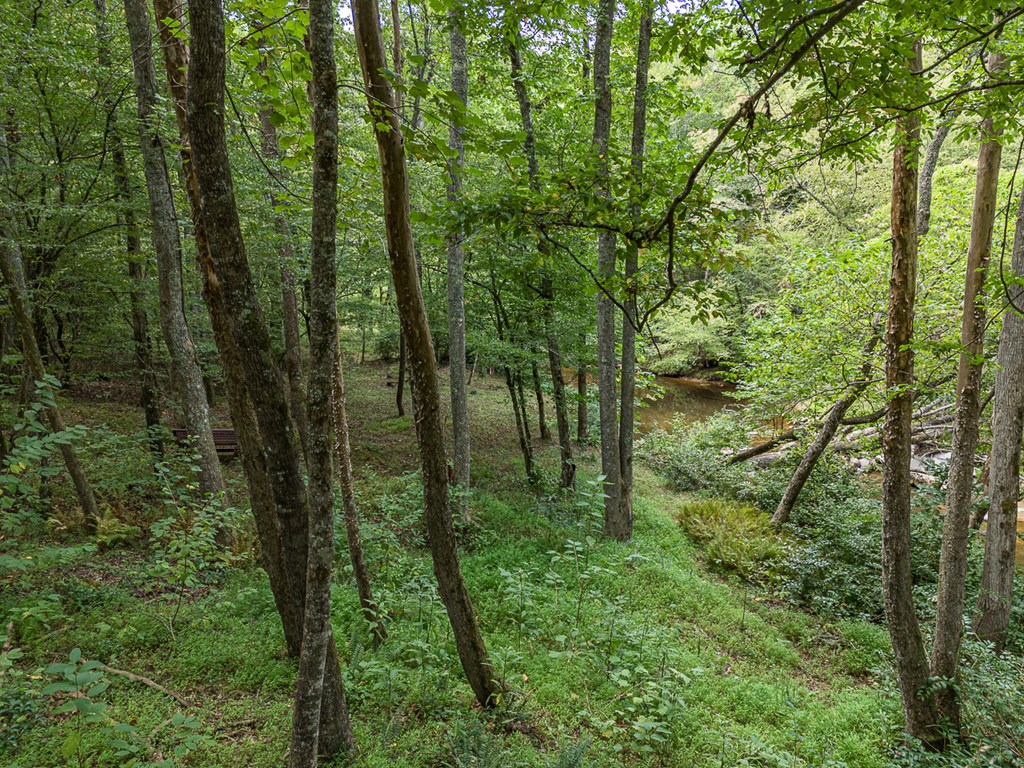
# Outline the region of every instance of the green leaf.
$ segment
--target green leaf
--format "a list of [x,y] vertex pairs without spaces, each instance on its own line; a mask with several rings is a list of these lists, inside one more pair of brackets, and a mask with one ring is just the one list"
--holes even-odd
[[81,734],[77,731],[69,734],[63,743],[61,749],[61,753],[64,758],[69,759],[78,752],[78,750],[81,744]]

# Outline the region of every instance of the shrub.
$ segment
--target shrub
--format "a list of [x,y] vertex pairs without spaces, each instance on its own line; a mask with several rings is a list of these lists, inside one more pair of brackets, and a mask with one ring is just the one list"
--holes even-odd
[[754,576],[767,564],[777,560],[783,554],[783,541],[773,529],[768,516],[750,506],[728,501],[709,499],[686,502],[679,507],[678,519],[690,536],[704,545],[706,555],[709,561],[725,570],[733,570],[746,577]]

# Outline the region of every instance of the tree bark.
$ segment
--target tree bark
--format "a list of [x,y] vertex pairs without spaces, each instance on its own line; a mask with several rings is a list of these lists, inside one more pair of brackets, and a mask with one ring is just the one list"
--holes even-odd
[[864,354],[865,359],[861,371],[861,379],[850,385],[845,395],[833,405],[826,417],[815,439],[805,453],[771,519],[772,525],[779,526],[787,522],[803,488],[817,463],[837,431],[845,414],[861,394],[869,385],[872,366],[871,355],[879,339],[878,333],[873,329],[871,338],[865,347]]
[[[161,420],[159,391],[153,366],[151,340],[148,327],[148,318],[144,304],[145,288],[140,233],[132,202],[132,190],[122,136],[116,128],[118,107],[112,97],[107,94],[104,98],[104,108],[109,117],[112,145],[111,153],[116,194],[121,207],[117,223],[124,226],[126,254],[128,258],[129,300],[135,362],[140,388],[140,403],[143,408],[147,432],[147,444],[158,458],[163,456],[163,443],[159,431]],[[111,68],[110,51],[110,32],[107,23],[106,0],[93,0],[97,18],[97,60],[103,72]]]
[[[619,428],[619,451],[621,486],[619,519],[628,522],[630,534],[632,530],[633,510],[632,500],[633,480],[636,374],[636,345],[638,313],[636,276],[639,270],[637,242],[630,241],[627,245],[624,271],[625,285],[624,315],[622,326],[622,354]],[[631,149],[631,179],[637,190],[642,187],[647,118],[647,91],[653,9],[648,1],[641,5],[640,13],[633,106],[633,119]],[[631,211],[636,229],[640,229],[641,207],[636,203]]]
[[335,354],[334,387],[334,411],[335,449],[338,479],[342,498],[343,515],[351,563],[362,610],[373,634],[375,647],[387,640],[387,628],[380,613],[379,607],[373,596],[370,577],[365,562],[361,540],[358,508],[356,502],[347,419],[345,385],[341,351],[338,345]]
[[462,666],[479,703],[486,708],[496,706],[502,688],[494,673],[460,568],[451,515],[439,383],[431,336],[419,283],[410,219],[408,175],[403,140],[393,90],[384,75],[385,59],[377,0],[352,0],[355,39],[380,156],[389,257],[402,328],[407,337],[412,390],[424,486],[424,513],[435,576],[449,617]]
[[[632,518],[623,516],[621,472],[618,431],[618,403],[616,393],[616,355],[615,304],[604,292],[599,292],[597,300],[597,346],[599,398],[601,433],[601,460],[604,479],[604,531],[610,538],[626,541],[632,536]],[[612,103],[610,76],[610,58],[612,31],[616,6],[615,0],[600,0],[597,10],[597,21],[593,59],[595,102],[595,118],[592,145],[598,168],[598,196],[608,198],[608,163],[607,156],[611,125]],[[598,237],[598,278],[606,286],[610,285],[616,275],[616,234],[602,229]]]
[[309,426],[307,449],[309,513],[304,620],[288,768],[314,768],[317,763],[320,719],[326,662],[331,641],[331,608],[330,593],[333,556],[333,474],[336,370],[339,346],[336,301],[336,256],[338,153],[338,113],[337,80],[334,53],[334,6],[331,0],[310,0],[307,44],[311,65],[312,130],[314,136],[312,194],[310,329],[310,367],[307,422]]
[[994,643],[998,649],[1002,649],[1009,625],[1013,594],[1022,436],[1024,427],[1024,299],[1024,193],[1018,207],[1012,253],[1011,274],[1005,281],[1008,306],[1005,310],[997,354],[996,381],[991,420],[992,441],[989,462],[989,506],[981,587],[977,603],[974,630],[981,638]]
[[[899,119],[897,127],[897,144],[894,152],[891,206],[892,262],[889,290],[889,309],[885,342],[887,387],[889,403],[883,427],[882,444],[884,457],[882,571],[883,598],[888,628],[895,656],[895,663],[907,732],[930,749],[940,749],[943,744],[934,699],[926,690],[929,680],[928,660],[913,599],[910,522],[911,511],[910,472],[914,371],[913,339],[918,247],[916,209],[919,121],[915,114]],[[917,40],[911,66],[916,71],[921,70],[921,43]]]
[[945,122],[937,126],[934,136],[927,146],[919,172],[917,226],[919,238],[923,236],[930,230],[931,205],[933,184],[933,178],[938,162],[943,144],[950,131],[951,123]]
[[[22,350],[29,372],[35,381],[40,395],[49,403],[45,409],[48,425],[52,433],[64,432],[66,427],[55,399],[55,393],[47,381],[47,374],[37,342],[31,318],[31,307],[24,275],[21,253],[18,245],[5,243],[0,240],[0,273],[7,285],[10,307],[22,334]],[[84,527],[87,533],[95,532],[99,516],[99,512],[93,491],[74,446],[67,441],[60,443],[60,450],[82,510]],[[2,231],[4,221],[0,218],[0,239],[8,235]],[[4,157],[6,163],[6,146],[4,146]]]
[[[536,358],[532,357],[530,363],[532,381],[535,399],[537,404],[538,416],[539,437],[543,441],[550,440],[550,430],[547,423],[545,404],[542,385]],[[536,348],[531,348],[531,355],[536,354]]]
[[[447,303],[448,315],[450,391],[452,419],[454,483],[459,492],[455,495],[461,519],[469,521],[470,464],[471,460],[466,365],[465,288],[465,258],[461,233],[454,228],[447,237]],[[448,16],[451,63],[452,91],[462,103],[464,109],[468,109],[468,62],[465,36],[462,29],[463,13],[461,6],[454,6]],[[447,197],[450,205],[458,205],[462,196],[462,171],[465,161],[464,127],[456,121],[449,126],[449,146],[456,154],[451,160]]]
[[[555,327],[555,290],[550,268],[551,254],[547,241],[542,239],[536,244],[542,261],[539,292],[542,302],[542,316],[549,369],[553,387],[553,394],[560,453],[560,488],[573,488],[575,483],[575,466],[573,459],[567,399],[562,374],[562,354]],[[533,108],[523,71],[520,51],[521,37],[518,28],[508,47],[513,85],[519,108],[524,137],[523,148],[526,157],[530,188],[535,193],[540,193],[541,189],[532,114]],[[539,398],[539,408],[543,404]]]
[[[22,352],[27,370],[36,384],[29,391],[34,396],[38,392],[43,393],[50,404],[45,409],[48,426],[53,433],[62,432],[66,429],[62,415],[56,403],[55,394],[46,379],[46,371],[32,318],[33,310],[25,274],[21,248],[8,229],[8,213],[0,204],[0,271],[7,286],[12,313],[22,336]],[[60,446],[61,455],[72,481],[83,516],[83,526],[87,533],[94,533],[100,515],[94,493],[74,446],[69,442],[62,442]],[[0,131],[0,172],[6,175],[12,173],[12,163],[8,148],[6,131]]]
[[[975,469],[974,462],[978,442],[983,365],[982,360],[986,313],[983,288],[990,257],[998,194],[998,183],[1002,149],[991,119],[986,119],[982,125],[965,281],[961,334],[961,347],[957,378],[957,403],[947,484],[946,505],[938,578],[936,621],[931,660],[931,675],[950,682],[935,693],[939,716],[947,721],[953,734],[960,734],[960,704],[955,685],[963,625],[968,540]],[[1003,57],[993,52],[988,63],[992,71],[1000,70]]]
[[[234,344],[260,433],[281,536],[284,567],[298,615],[305,616],[305,576],[307,571],[308,517],[309,507],[299,459],[299,450],[288,414],[285,390],[247,260],[234,193],[224,125],[224,96],[226,55],[223,9],[219,0],[192,0],[189,6],[193,61],[187,69],[186,138],[198,194],[195,198],[205,242],[199,251],[207,287],[219,295]],[[354,749],[332,638],[328,644],[319,738],[320,753],[329,755]]]
[[[589,440],[589,416],[587,370],[586,366],[581,360],[578,365],[576,376],[577,400],[577,417],[576,438],[579,443],[583,444]],[[581,335],[581,355],[583,354],[582,350],[586,348],[586,335],[584,331]]]
[[[290,411],[300,438],[305,455],[308,445],[308,435],[300,334],[300,327],[295,279],[292,269],[294,255],[288,221],[278,209],[283,202],[272,189],[268,194],[273,211],[274,227],[277,240],[279,274],[281,282],[285,371],[288,385]],[[261,127],[261,149],[265,158],[276,161],[280,154],[277,131],[272,121],[270,107],[262,107],[259,114]]]
[[128,30],[135,78],[138,130],[149,203],[152,243],[157,257],[160,325],[170,359],[170,374],[176,388],[184,419],[184,425],[199,455],[199,484],[201,493],[218,496],[223,493],[224,486],[210,422],[210,415],[198,356],[184,312],[184,292],[181,267],[182,249],[171,184],[166,163],[164,137],[160,134],[156,78],[152,58],[151,30],[144,0],[125,0],[126,22]]

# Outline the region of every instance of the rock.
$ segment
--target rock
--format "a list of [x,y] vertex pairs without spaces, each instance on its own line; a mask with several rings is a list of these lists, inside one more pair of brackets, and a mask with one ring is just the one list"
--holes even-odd
[[922,485],[936,485],[939,479],[935,476],[922,471],[916,471],[912,469],[910,475],[912,483],[919,486]]

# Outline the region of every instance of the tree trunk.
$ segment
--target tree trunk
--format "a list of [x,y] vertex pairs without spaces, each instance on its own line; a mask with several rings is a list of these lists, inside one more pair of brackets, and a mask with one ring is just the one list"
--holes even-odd
[[[573,460],[567,400],[562,375],[562,355],[555,328],[554,285],[550,272],[551,253],[547,241],[540,239],[537,247],[541,257],[541,274],[539,290],[542,302],[542,315],[549,370],[553,386],[553,394],[560,453],[560,488],[573,488],[575,483],[575,465]],[[509,55],[513,85],[517,99],[524,136],[523,148],[526,158],[531,191],[540,194],[541,188],[532,116],[533,108],[523,71],[520,52],[521,36],[517,28],[515,36],[509,44]]]
[[[448,316],[450,391],[452,418],[454,483],[460,492],[455,495],[462,519],[468,521],[469,517],[470,461],[471,462],[466,366],[465,290],[465,259],[461,233],[454,230],[447,237]],[[461,6],[455,6],[448,14],[451,61],[452,91],[462,103],[464,108],[468,108],[468,62],[465,36],[462,30],[463,16]],[[447,198],[452,207],[460,202],[462,194],[462,169],[465,163],[464,127],[453,121],[449,128],[449,146],[456,154],[451,160]]]
[[[538,417],[539,436],[541,440],[550,440],[550,430],[547,423],[545,410],[545,404],[541,380],[537,363],[535,358],[532,358],[530,363],[532,380],[535,399],[537,403]],[[536,349],[532,348],[530,354],[536,354]]]
[[[589,439],[589,417],[588,394],[587,369],[582,360],[578,365],[576,376],[577,400],[577,417],[576,438],[579,443],[586,443]],[[581,355],[586,346],[586,333],[581,333]]]
[[[607,536],[624,542],[632,536],[632,519],[623,516],[621,471],[618,431],[618,405],[616,391],[616,357],[615,303],[603,292],[599,292],[597,300],[597,346],[599,398],[601,433],[601,460],[604,479],[604,529]],[[610,55],[616,0],[599,0],[593,62],[595,98],[595,117],[592,147],[598,158],[599,186],[598,195],[608,199],[608,165],[607,156],[611,125],[612,103],[610,76]],[[598,277],[604,286],[611,286],[616,272],[616,234],[602,229],[598,238]]]
[[334,420],[337,473],[342,499],[343,515],[351,563],[363,614],[371,628],[375,647],[387,640],[387,629],[372,593],[371,583],[362,548],[358,509],[356,504],[349,435],[347,420],[345,385],[340,345],[335,352],[334,389]]
[[933,178],[938,162],[943,144],[950,131],[951,123],[947,121],[937,126],[934,136],[927,146],[919,172],[917,224],[918,236],[922,237],[930,230],[930,224]]
[[[967,550],[975,469],[974,462],[978,442],[983,365],[982,360],[986,313],[983,288],[989,262],[997,202],[1001,147],[991,119],[986,119],[982,125],[965,281],[961,334],[961,348],[957,379],[957,403],[947,484],[946,505],[938,578],[935,631],[931,659],[931,675],[951,682],[935,694],[940,718],[947,720],[954,735],[960,732],[960,704],[954,684],[963,628]],[[1001,55],[994,53],[989,58],[989,68],[994,72],[1002,67]]]
[[399,418],[405,415],[404,402],[404,395],[407,360],[408,356],[407,351],[407,343],[404,330],[401,330],[399,338],[399,365],[396,388],[396,405]]
[[[624,275],[626,284],[622,330],[622,354],[619,428],[619,454],[621,485],[619,519],[627,525],[631,536],[633,521],[632,490],[633,484],[636,372],[636,340],[639,322],[636,277],[639,270],[637,244],[631,241],[627,244]],[[643,180],[643,168],[646,142],[647,106],[646,92],[648,81],[653,10],[649,2],[644,2],[640,12],[634,93],[631,150],[631,176],[633,184],[640,190]],[[637,230],[641,228],[639,203],[631,211]]]
[[[910,471],[914,373],[914,353],[912,348],[918,248],[916,209],[919,121],[915,114],[898,120],[896,147],[894,153],[891,207],[892,261],[889,291],[889,309],[885,342],[886,362],[886,383],[890,398],[883,429],[882,442],[884,462],[883,497],[882,585],[887,624],[895,655],[895,662],[907,732],[931,749],[941,748],[943,743],[933,697],[926,690],[929,679],[928,660],[913,599],[910,522],[911,510]],[[917,40],[912,66],[917,72],[921,67],[921,45]]]
[[[132,192],[122,136],[116,128],[116,102],[108,94],[104,98],[104,108],[108,115],[111,128],[112,148],[111,152],[116,193],[122,209],[118,216],[118,224],[125,227],[125,245],[128,261],[130,318],[132,327],[135,363],[140,387],[140,402],[143,408],[147,432],[147,443],[158,459],[163,456],[164,449],[159,430],[161,421],[159,392],[152,360],[152,349],[144,300],[145,290],[141,241],[138,224],[132,204]],[[111,66],[110,55],[110,32],[107,23],[106,0],[93,0],[97,16],[97,59],[102,71],[107,72]]]
[[992,440],[989,461],[989,506],[981,587],[977,603],[974,629],[978,636],[1002,648],[1009,625],[1013,594],[1022,435],[1024,424],[1024,284],[1024,193],[1019,202],[1013,245],[1011,273],[1004,283],[1010,305],[1005,310],[997,355],[996,380],[991,421]]
[[402,135],[392,87],[383,73],[386,67],[377,0],[352,0],[355,37],[380,157],[389,257],[402,328],[407,337],[412,390],[424,486],[424,513],[435,576],[449,617],[461,663],[479,703],[486,708],[496,706],[502,686],[494,674],[460,568],[451,515],[439,383],[431,336],[419,283],[410,219],[408,176]]
[[[285,370],[288,384],[290,410],[305,454],[308,446],[308,434],[301,349],[299,316],[295,280],[292,268],[294,256],[289,225],[284,215],[277,210],[282,202],[274,191],[269,191],[269,199],[273,209],[274,227],[277,238],[279,273],[281,282]],[[259,113],[261,128],[262,143],[261,150],[266,159],[277,161],[280,153],[277,132],[271,118],[271,110],[264,106]]]
[[135,78],[138,130],[150,210],[151,238],[157,258],[160,326],[170,359],[170,377],[176,388],[184,419],[184,425],[198,452],[199,482],[202,494],[220,495],[224,489],[198,357],[183,309],[182,251],[177,217],[165,155],[165,142],[159,131],[158,93],[152,57],[151,30],[144,0],[124,0]]
[[[245,252],[234,194],[224,123],[225,48],[223,11],[219,0],[193,0],[189,5],[194,60],[188,71],[185,147],[189,148],[194,176],[198,219],[203,228],[204,247],[198,248],[205,281],[220,296],[240,365],[260,432],[282,540],[282,557],[295,609],[300,617],[305,615],[305,575],[307,571],[308,507],[297,445],[288,414],[285,391]],[[354,749],[333,641],[328,639],[328,661],[326,665],[319,738],[320,753],[328,755]]]
[[309,475],[308,498],[308,552],[306,564],[305,610],[288,768],[315,768],[317,761],[321,707],[326,663],[331,637],[330,591],[333,556],[333,474],[336,368],[339,346],[336,301],[336,265],[338,134],[337,78],[334,55],[334,6],[331,0],[310,0],[307,44],[311,65],[312,128],[314,137],[312,194],[310,331],[310,367],[307,422],[309,426],[307,461]]
[[[22,334],[22,350],[29,372],[36,383],[40,395],[50,403],[45,409],[48,425],[52,433],[64,432],[66,427],[55,399],[55,394],[49,384],[43,360],[37,342],[31,317],[31,307],[25,280],[20,247],[16,244],[2,242],[9,234],[0,230],[0,271],[8,288],[10,307]],[[73,444],[62,440],[60,450],[82,510],[84,528],[90,534],[96,531],[99,513],[94,494]],[[7,164],[6,146],[4,144],[2,161]],[[0,218],[0,228],[5,223]]]
[[869,386],[872,366],[871,355],[880,338],[873,328],[872,336],[864,350],[865,359],[861,371],[861,379],[851,384],[844,396],[833,405],[826,417],[817,436],[805,453],[771,519],[772,525],[779,526],[787,522],[805,484],[821,456],[833,438],[840,425],[845,414],[864,390]]

